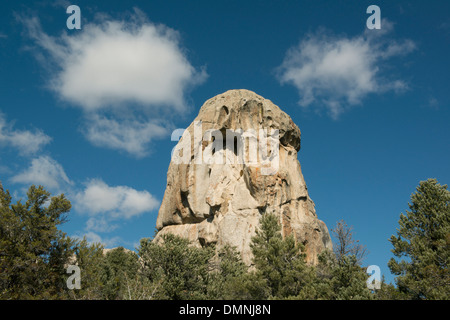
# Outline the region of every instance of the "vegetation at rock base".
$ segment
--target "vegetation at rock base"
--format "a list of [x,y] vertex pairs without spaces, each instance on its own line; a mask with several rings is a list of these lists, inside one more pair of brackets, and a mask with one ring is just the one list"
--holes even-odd
[[[228,245],[216,251],[214,246],[198,247],[190,245],[188,240],[169,234],[162,236],[158,244],[149,239],[142,239],[136,253],[122,247],[106,250],[98,243],[91,244],[85,239],[72,239],[57,228],[64,223],[71,208],[70,202],[63,194],[52,197],[42,186],[29,188],[26,201],[13,203],[10,193],[0,188],[0,299],[96,299],[107,300],[184,299],[244,300],[259,299],[318,299],[335,300],[450,299],[450,278],[448,266],[450,258],[450,193],[445,185],[440,185],[434,178],[421,182],[411,197],[411,202],[405,214],[400,214],[398,233],[389,239],[394,257],[388,263],[391,272],[396,275],[395,285],[382,282],[379,290],[368,290],[367,285],[368,276],[363,262],[368,250],[353,237],[353,230],[341,219],[332,230],[335,241],[333,245],[334,252],[326,251],[321,254],[317,266],[306,264],[303,245],[297,243],[292,236],[282,236],[280,223],[276,215],[266,213],[261,216],[261,222],[251,244],[253,259],[250,269],[243,263],[238,250]],[[76,264],[81,269],[81,288],[70,290],[67,286],[68,275],[66,271],[69,264]]]
[[189,245],[189,241],[171,234],[163,235],[163,243],[160,245],[153,242],[149,239],[142,239],[139,248],[139,256],[141,257],[143,266],[143,276],[147,278],[156,285],[155,290],[155,298],[160,299],[205,299],[207,296],[207,290],[209,262],[213,254],[212,248],[199,248]]

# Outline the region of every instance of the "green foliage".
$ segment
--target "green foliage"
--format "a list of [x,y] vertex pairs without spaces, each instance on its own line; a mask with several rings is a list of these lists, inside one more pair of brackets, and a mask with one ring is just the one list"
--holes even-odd
[[335,240],[333,244],[333,252],[327,250],[321,253],[319,257],[319,263],[316,267],[316,270],[318,279],[316,285],[317,298],[331,300],[358,300],[375,299],[374,295],[367,287],[366,281],[369,277],[364,268],[361,267],[361,262],[366,254],[366,248],[353,238],[352,227],[349,226],[341,219],[332,230],[332,234]]
[[75,242],[68,237],[56,227],[65,221],[65,215],[71,208],[70,202],[63,195],[52,197],[42,186],[36,187],[31,185],[27,194],[27,200],[24,204],[19,201],[11,205],[11,197],[8,191],[0,190],[0,298],[5,299],[61,299],[66,297],[65,270],[64,266],[73,252],[72,247]]
[[401,292],[392,284],[387,284],[385,281],[384,276],[381,281],[380,289],[376,290],[375,295],[375,299],[380,300],[404,300],[408,299],[407,295]]
[[217,256],[212,259],[210,276],[209,278],[207,292],[208,290],[208,298],[217,300],[222,299],[233,299],[234,295],[234,290],[233,285],[235,281],[240,281],[241,277],[246,274],[247,268],[240,258],[239,253],[235,248],[229,246],[225,246],[218,252]]
[[276,216],[272,214],[264,214],[261,219],[260,228],[252,239],[251,247],[253,255],[253,263],[256,269],[256,274],[265,280],[271,298],[280,299],[296,296],[307,297],[306,291],[311,291],[310,287],[314,279],[311,269],[305,262],[305,255],[301,252],[301,248],[297,245],[292,235],[287,236],[283,238],[281,232],[281,227]]
[[133,278],[125,277],[125,286],[126,290],[123,293],[122,300],[150,300],[155,299],[155,295],[157,292],[158,285],[152,282],[146,277],[139,273]]
[[189,245],[189,241],[175,236],[171,234],[162,235],[162,244],[158,244],[148,239],[142,239],[140,243],[139,254],[144,268],[143,273],[155,286],[155,291],[154,295],[155,299],[174,299],[178,300],[199,299],[203,299],[207,298],[207,289],[209,274],[209,261],[213,256],[214,252],[213,248],[198,248]]
[[[229,300],[304,299],[348,300],[353,299],[449,299],[450,277],[448,269],[450,237],[450,194],[446,185],[440,186],[434,178],[421,183],[411,198],[410,210],[400,216],[398,234],[390,238],[394,255],[402,260],[391,259],[388,266],[396,276],[397,287],[382,281],[380,289],[373,292],[367,288],[366,282],[369,276],[361,265],[367,249],[354,239],[352,229],[343,221],[339,221],[332,231],[335,239],[334,250],[321,252],[318,265],[312,266],[305,262],[304,248],[296,242],[292,236],[282,236],[280,224],[276,215],[264,214],[251,244],[253,259],[250,267],[242,262],[240,252],[227,245],[216,251],[213,246],[197,247],[190,245],[188,240],[171,234],[162,235],[158,243],[149,239],[142,239],[137,254],[121,247],[106,251],[101,244],[89,244],[85,238],[78,240],[71,239],[57,228],[65,221],[71,205],[64,195],[53,197],[42,187],[30,186],[25,204],[19,201],[13,205],[9,192],[0,188],[0,299],[126,299],[130,300],[151,299],[225,299]],[[69,264],[77,264],[81,271],[81,289],[69,290],[65,282],[69,276],[65,271]]]
[[129,281],[137,278],[139,266],[137,253],[127,251],[122,247],[118,247],[107,252],[104,258],[102,269],[101,283],[103,284],[103,293],[106,299],[112,300],[117,299],[123,299],[129,293],[128,291]]
[[323,287],[321,291],[321,298],[331,300],[361,300],[374,299],[375,297],[367,287],[366,282],[369,276],[361,266],[359,266],[357,257],[354,255],[341,256],[339,261],[331,255],[325,253],[321,256],[318,268],[320,268],[322,272],[320,276]]
[[265,280],[261,276],[261,275],[254,271],[249,271],[237,277],[232,278],[227,282],[222,295],[218,299],[239,300],[262,300],[270,298],[270,291]]
[[213,299],[218,300],[222,299],[229,300],[259,300],[267,298],[269,295],[268,289],[263,278],[258,275],[254,272],[248,272],[248,267],[242,262],[240,254],[234,247],[226,246],[219,250],[216,259],[212,264],[212,270],[208,284],[208,299]]
[[103,246],[97,243],[90,245],[84,237],[82,240],[77,242],[74,248],[74,255],[69,262],[72,264],[76,264],[80,268],[81,276],[81,289],[74,290],[70,290],[69,293],[71,299],[86,300],[98,300],[104,298],[103,289],[104,285],[101,278],[103,270],[102,267],[105,262],[105,258],[103,254]]
[[397,275],[396,282],[399,290],[411,299],[450,299],[450,275],[448,267],[450,260],[450,192],[445,185],[440,185],[436,179],[430,179],[422,181],[411,196],[411,201],[408,212],[400,214],[399,225],[396,236],[391,236],[390,241],[393,246],[392,252],[398,258],[405,258],[399,261],[393,258],[388,263],[391,272]]
[[41,186],[37,187],[31,186],[28,191],[26,204],[19,202],[11,205],[11,197],[8,191],[0,190],[0,298],[5,299],[60,299],[65,297],[64,264],[73,253],[71,248],[74,242],[56,227],[65,221],[65,215],[70,209],[71,205],[64,195],[53,197]]

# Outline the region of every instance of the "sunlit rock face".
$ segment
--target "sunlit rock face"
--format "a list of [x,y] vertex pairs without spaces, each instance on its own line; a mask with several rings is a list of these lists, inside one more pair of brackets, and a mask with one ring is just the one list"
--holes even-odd
[[293,234],[297,242],[303,243],[309,264],[318,263],[318,255],[326,248],[331,249],[331,239],[326,225],[318,219],[314,206],[314,202],[310,199],[297,157],[297,153],[300,149],[300,130],[288,115],[270,101],[248,90],[230,90],[206,101],[191,125],[186,129],[174,150],[167,175],[167,185],[157,220],[158,232],[154,241],[161,241],[161,235],[171,233],[187,238],[195,245],[202,246],[215,243],[217,248],[227,244],[234,246],[240,251],[244,262],[250,266],[252,257],[250,244],[262,214],[273,213],[277,215],[282,226],[283,235]]

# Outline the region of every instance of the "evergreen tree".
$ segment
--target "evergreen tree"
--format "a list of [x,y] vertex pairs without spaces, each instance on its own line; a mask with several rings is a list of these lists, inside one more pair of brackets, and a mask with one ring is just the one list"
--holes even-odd
[[239,253],[234,247],[224,246],[219,251],[212,269],[210,273],[210,279],[208,285],[208,291],[207,298],[217,300],[223,299],[228,300],[260,300],[265,299],[270,295],[264,279],[253,271],[249,272],[248,267],[243,262]]
[[376,290],[375,293],[375,299],[380,300],[404,300],[408,299],[407,295],[399,291],[393,284],[389,284],[385,282],[384,275],[381,280],[380,289]]
[[399,261],[393,258],[389,261],[388,265],[392,273],[396,275],[396,283],[400,292],[404,293],[411,299],[450,299],[450,273],[448,268],[450,260],[450,192],[445,185],[440,185],[436,179],[429,179],[425,181],[421,181],[415,192],[411,196],[411,202],[405,214],[401,213],[396,236],[391,236],[390,241],[393,246],[392,252],[398,258],[405,258]]
[[287,236],[283,238],[281,232],[281,227],[276,216],[272,214],[264,214],[261,218],[260,227],[256,234],[252,239],[251,247],[253,255],[253,263],[256,269],[256,273],[265,280],[271,297],[279,299],[297,297],[305,299],[309,298],[314,294],[310,292],[314,277],[310,267],[305,264],[305,256],[301,251],[302,248],[297,245],[292,235]]
[[223,294],[219,295],[216,299],[239,300],[265,300],[271,297],[270,289],[267,285],[266,279],[263,278],[259,272],[253,271],[248,271],[240,275],[229,279],[224,288]]
[[104,299],[106,296],[104,292],[104,284],[102,280],[103,267],[105,263],[105,257],[103,253],[103,246],[99,243],[89,244],[85,237],[83,239],[76,242],[74,249],[74,254],[69,263],[77,265],[80,269],[80,277],[81,279],[80,284],[81,288],[68,291],[71,299],[80,300],[97,300]]
[[139,264],[137,254],[131,251],[127,251],[122,247],[118,247],[107,252],[103,261],[102,270],[102,276],[101,276],[103,287],[103,293],[106,299],[111,300],[118,299],[122,299],[129,293],[128,290],[129,281],[136,278],[138,275]]
[[208,299],[230,299],[233,294],[233,284],[235,279],[240,279],[247,272],[247,268],[241,259],[238,251],[234,247],[226,246],[219,250],[217,256],[212,259],[212,269],[210,272],[210,278],[208,282]]
[[173,299],[177,300],[200,299],[206,299],[210,265],[209,261],[214,255],[213,247],[199,248],[189,245],[189,240],[170,234],[162,235],[162,243],[158,244],[148,239],[142,239],[140,243],[139,254],[144,268],[143,273],[148,278],[155,288],[154,299]]
[[316,286],[317,297],[321,299],[334,300],[359,300],[374,299],[375,297],[367,287],[366,280],[370,277],[361,266],[361,262],[366,253],[365,247],[360,244],[358,240],[354,240],[352,228],[347,225],[344,220],[337,222],[336,227],[331,230],[335,240],[333,244],[334,253],[329,251],[324,251],[319,257],[319,264],[316,268],[318,279]]
[[0,298],[7,299],[59,299],[67,297],[65,265],[68,260],[73,254],[73,246],[74,242],[56,227],[66,221],[66,213],[71,209],[71,204],[63,194],[53,197],[41,186],[37,187],[31,186],[27,192],[27,202],[11,204],[12,199],[8,191],[0,190]]

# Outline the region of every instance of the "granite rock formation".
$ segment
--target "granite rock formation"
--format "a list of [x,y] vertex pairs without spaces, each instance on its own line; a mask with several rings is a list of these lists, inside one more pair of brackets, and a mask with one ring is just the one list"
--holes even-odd
[[[252,256],[250,248],[251,237],[255,234],[261,215],[269,212],[277,215],[282,226],[283,235],[293,234],[296,240],[304,245],[308,264],[316,264],[321,251],[332,246],[330,236],[326,226],[316,215],[314,203],[309,196],[296,153],[300,150],[300,130],[288,115],[270,101],[248,90],[231,90],[214,97],[205,102],[195,120],[184,132],[173,152],[167,175],[167,185],[157,220],[158,233],[153,241],[161,241],[161,236],[166,233],[172,233],[189,239],[193,245],[202,246],[215,243],[218,248],[226,244],[234,246],[240,251],[244,262],[250,265]],[[250,158],[255,146],[263,148],[267,144],[267,151],[252,162]],[[267,129],[266,139],[262,144],[263,136],[258,134],[259,129]],[[278,137],[269,134],[278,130]],[[278,139],[274,145],[274,136]],[[270,158],[271,162],[263,161]]]

